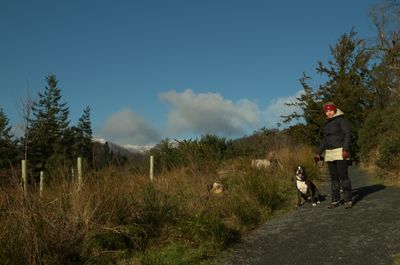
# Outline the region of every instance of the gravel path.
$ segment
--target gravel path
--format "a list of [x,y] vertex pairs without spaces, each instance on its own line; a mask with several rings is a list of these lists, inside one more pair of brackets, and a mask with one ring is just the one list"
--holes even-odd
[[330,264],[362,265],[393,264],[393,255],[400,254],[400,188],[386,187],[376,182],[359,168],[352,166],[350,170],[350,177],[352,181],[354,206],[348,210],[342,206],[332,210],[326,207],[330,202],[330,183],[327,177],[320,187],[322,193],[328,195],[327,200],[317,207],[313,207],[308,203],[292,213],[270,221],[263,225],[242,242],[227,252],[220,263],[224,265],[233,264],[237,265],[242,264],[278,265],[287,264],[313,264],[317,265]]

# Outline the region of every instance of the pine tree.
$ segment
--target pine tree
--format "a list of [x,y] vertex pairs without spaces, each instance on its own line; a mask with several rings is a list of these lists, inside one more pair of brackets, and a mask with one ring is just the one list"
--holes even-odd
[[47,87],[46,85],[44,93],[39,93],[39,100],[33,105],[33,114],[34,118],[31,122],[31,146],[29,160],[34,163],[37,168],[44,169],[45,165],[49,158],[56,154],[59,156],[65,156],[67,151],[66,148],[64,135],[69,125],[68,114],[69,116],[69,110],[65,103],[61,103],[61,91],[58,85],[58,81],[55,75],[50,75],[46,77]]
[[358,129],[361,128],[367,115],[372,108],[374,103],[374,97],[373,90],[371,86],[371,73],[369,67],[369,63],[373,52],[369,50],[364,46],[364,41],[356,38],[356,32],[352,31],[348,34],[343,34],[339,39],[335,46],[330,47],[332,58],[326,67],[322,62],[318,62],[317,73],[327,78],[327,81],[316,90],[311,87],[307,84],[309,77],[305,76],[300,80],[304,90],[304,94],[298,98],[296,105],[302,108],[303,114],[293,114],[285,117],[287,121],[297,118],[303,118],[306,124],[305,127],[297,126],[294,131],[301,133],[308,137],[310,142],[316,144],[319,142],[320,130],[324,121],[324,117],[321,111],[324,102],[333,101],[344,112],[346,117],[350,120],[353,126],[353,151],[358,152],[357,140],[358,136]]
[[90,114],[90,108],[88,105],[84,110],[83,114],[79,119],[79,121],[76,127],[74,127],[75,133],[75,139],[74,152],[76,156],[80,156],[84,158],[90,164],[92,160],[90,159],[92,156],[93,149],[92,138],[92,132]]
[[317,72],[328,77],[330,79],[319,88],[320,97],[324,102],[331,101],[335,102],[341,109],[352,123],[354,128],[360,128],[362,125],[368,112],[373,106],[373,91],[370,85],[371,78],[369,66],[369,62],[373,53],[364,46],[364,41],[356,38],[356,32],[352,31],[348,34],[343,34],[335,46],[330,48],[333,58],[328,62],[328,66],[324,66],[320,61]]
[[1,169],[9,168],[11,164],[15,162],[18,154],[17,149],[16,142],[17,141],[13,140],[13,136],[11,132],[11,126],[8,125],[9,121],[7,117],[1,108],[0,109],[0,169]]
[[286,105],[299,107],[302,111],[302,113],[295,112],[287,116],[282,116],[284,123],[292,122],[294,120],[298,121],[302,120],[306,124],[298,124],[290,127],[288,131],[291,136],[302,142],[308,143],[314,145],[318,145],[320,134],[321,128],[324,122],[324,118],[322,114],[322,104],[318,94],[308,83],[311,79],[310,77],[303,73],[303,77],[299,80],[303,88],[303,93],[298,97],[296,102],[292,103],[286,103]]

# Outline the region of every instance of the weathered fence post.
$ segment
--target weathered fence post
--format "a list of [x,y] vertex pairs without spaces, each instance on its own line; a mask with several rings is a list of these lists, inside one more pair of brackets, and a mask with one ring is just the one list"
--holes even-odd
[[153,181],[154,173],[154,157],[152,156],[150,156],[150,179],[151,183]]
[[22,160],[21,163],[22,171],[22,175],[23,187],[24,193],[26,196],[27,192],[27,165],[26,160]]
[[42,171],[40,171],[40,181],[39,194],[41,198],[43,194],[44,184],[44,172]]
[[78,189],[80,189],[82,181],[82,159],[83,158],[79,157],[77,159],[77,167],[78,183]]

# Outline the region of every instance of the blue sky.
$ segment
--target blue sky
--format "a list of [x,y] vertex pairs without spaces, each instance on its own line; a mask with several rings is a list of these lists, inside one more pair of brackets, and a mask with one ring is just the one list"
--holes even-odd
[[280,115],[288,111],[282,103],[294,98],[301,89],[299,79],[304,71],[315,78],[317,85],[319,78],[315,72],[318,61],[327,62],[330,54],[328,45],[334,45],[342,33],[349,32],[353,26],[361,38],[374,38],[374,31],[367,13],[370,5],[376,1],[337,0],[333,1],[311,0],[304,1],[216,0],[176,0],[86,1],[0,0],[0,106],[14,125],[19,122],[18,101],[26,96],[28,88],[34,100],[45,87],[45,76],[55,74],[58,78],[64,101],[70,108],[71,123],[75,124],[87,105],[91,106],[94,135],[121,144],[143,145],[155,143],[164,138],[181,138],[197,136],[203,133],[213,133],[231,138],[249,134],[261,127],[275,127]]

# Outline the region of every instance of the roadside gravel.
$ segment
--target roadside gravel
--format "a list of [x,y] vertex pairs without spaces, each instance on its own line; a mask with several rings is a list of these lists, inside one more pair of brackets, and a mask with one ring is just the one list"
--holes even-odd
[[330,184],[327,176],[320,188],[323,194],[327,195],[327,200],[316,207],[312,207],[309,203],[290,213],[265,223],[250,236],[228,251],[221,259],[220,264],[225,265],[236,264],[256,265],[309,264],[321,265],[326,264],[366,265],[393,264],[393,256],[400,253],[400,188],[386,187],[380,184],[365,172],[353,165],[350,169],[350,177],[352,181],[354,207],[348,210],[342,206],[334,209],[326,209],[330,201]]

